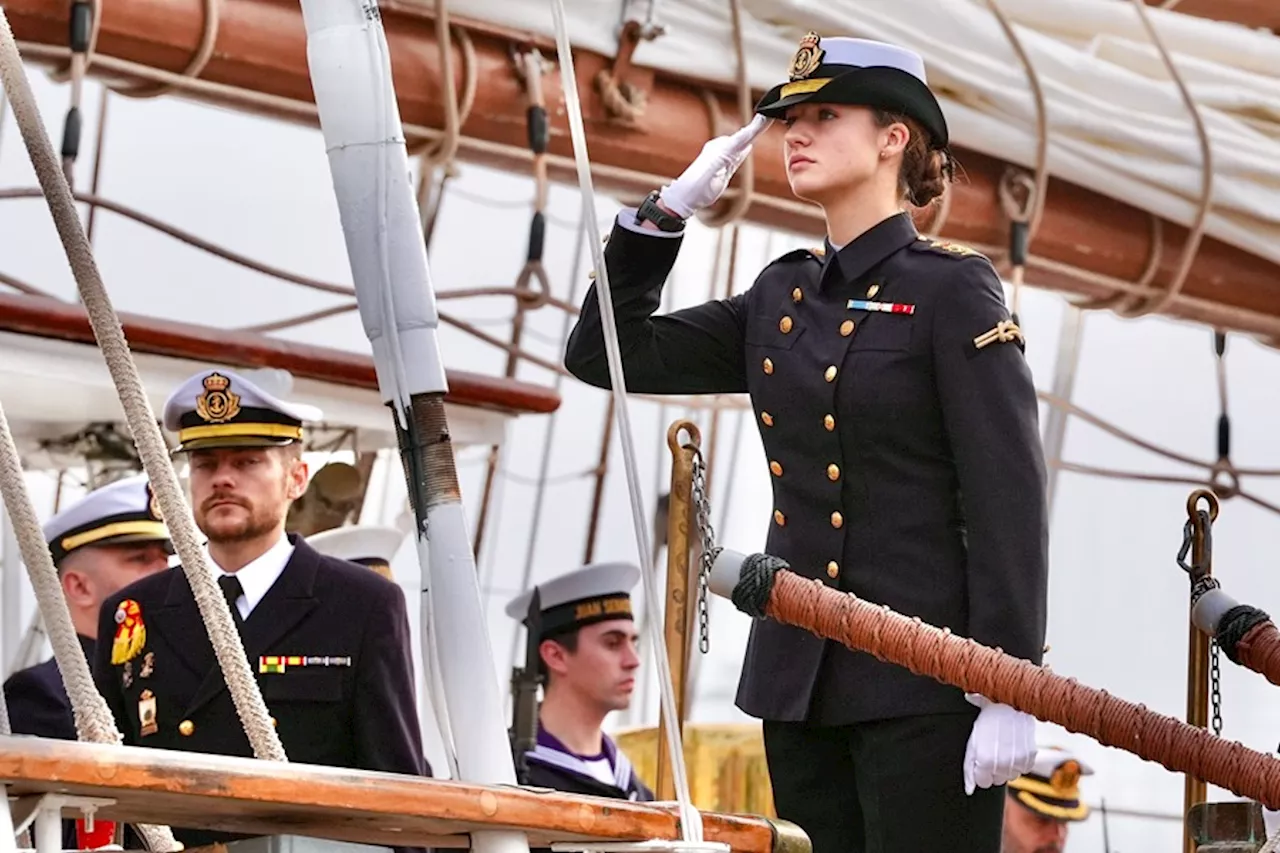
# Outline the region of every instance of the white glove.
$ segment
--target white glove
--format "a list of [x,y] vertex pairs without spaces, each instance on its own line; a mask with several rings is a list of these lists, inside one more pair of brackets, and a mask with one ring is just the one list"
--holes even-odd
[[1276,834],[1280,829],[1280,811],[1273,811],[1263,807],[1264,824],[1266,833],[1269,838]]
[[663,204],[682,219],[686,219],[694,213],[716,202],[722,194],[736,171],[749,155],[755,138],[771,124],[772,120],[757,114],[750,123],[731,135],[718,137],[707,142],[698,156],[681,175],[661,190],[660,199]]
[[976,787],[986,788],[1005,784],[1032,769],[1036,758],[1035,721],[1033,717],[1004,704],[997,704],[978,694],[966,694],[966,699],[981,710],[973,725],[966,749],[963,768],[964,786],[967,795],[972,795]]

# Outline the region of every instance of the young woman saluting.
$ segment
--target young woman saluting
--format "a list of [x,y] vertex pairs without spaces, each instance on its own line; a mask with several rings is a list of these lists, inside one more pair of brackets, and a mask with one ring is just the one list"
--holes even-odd
[[[790,79],[765,95],[750,126],[712,141],[681,177],[618,217],[605,250],[628,389],[657,394],[749,393],[771,471],[774,505],[766,548],[801,574],[1037,663],[1041,660],[1046,613],[1047,507],[1035,388],[994,267],[980,254],[920,237],[902,203],[924,206],[945,192],[950,171],[947,125],[917,55],[891,44],[807,34],[793,60]],[[1004,783],[1030,768],[1035,754],[1033,718],[796,629],[766,620],[754,624],[737,697],[739,708],[761,720],[778,814],[809,832],[815,853],[900,853],[939,850],[997,853],[1000,842]],[[794,195],[822,207],[828,227],[825,251],[794,250],[766,266],[747,293],[654,317],[687,217],[716,201],[757,136],[775,119],[785,123],[784,154]],[[591,288],[567,347],[565,367],[588,384],[610,387],[595,287]]]

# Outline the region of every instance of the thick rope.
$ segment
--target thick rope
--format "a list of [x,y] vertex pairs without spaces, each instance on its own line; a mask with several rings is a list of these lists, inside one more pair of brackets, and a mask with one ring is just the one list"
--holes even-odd
[[[37,601],[72,708],[78,740],[105,744],[121,744],[122,737],[108,706],[96,688],[89,665],[77,636],[41,526],[28,492],[19,454],[3,409],[0,404],[0,489]],[[148,848],[153,851],[169,851],[181,849],[166,825],[136,825]],[[11,734],[6,709],[0,708],[0,734]],[[0,42],[4,37],[8,24],[0,9]],[[0,690],[0,706],[4,702]]]
[[[1239,626],[1227,624],[1232,618],[1230,611],[1224,619],[1219,642],[1225,652],[1227,640],[1234,640],[1234,647],[1228,655],[1233,661],[1264,676],[1273,684],[1280,685],[1280,630],[1260,611],[1253,612],[1266,620],[1253,623],[1253,627],[1246,627],[1248,623],[1241,617]],[[1226,639],[1221,637],[1228,629],[1232,632]],[[1236,640],[1236,635],[1241,633],[1242,628],[1244,633]]]
[[779,567],[777,558],[746,560],[731,599],[741,598],[759,614],[759,603],[768,590],[764,614],[783,624],[795,626],[944,683],[1013,707],[1038,718],[1157,763],[1174,772],[1186,773],[1274,808],[1280,807],[1280,759],[1213,736],[1209,731],[1125,701],[979,643],[865,601]]
[[[640,490],[638,465],[629,412],[625,377],[602,238],[594,215],[583,218],[589,231],[588,241],[596,269],[596,295],[601,315],[604,339],[611,381],[611,398],[615,405],[633,525],[646,601],[655,602],[663,600],[656,583],[645,505]],[[678,714],[675,705],[672,675],[656,620],[647,620],[648,635],[654,655],[660,689],[660,702],[679,807],[681,836],[684,841],[701,842],[703,838],[701,817],[691,798]],[[566,111],[574,152],[574,160],[583,206],[588,211],[595,211],[595,198],[582,109],[578,94],[573,54],[563,0],[551,0],[555,24],[557,50]]]
[[45,129],[8,21],[0,9],[0,76],[11,101],[14,114],[64,247],[95,336],[113,380],[150,483],[156,495],[238,713],[256,757],[284,761],[285,754],[247,660],[241,639],[233,624],[228,605],[214,581],[197,533],[191,512],[184,499],[165,444],[118,319],[105,288],[75,206],[75,202]]

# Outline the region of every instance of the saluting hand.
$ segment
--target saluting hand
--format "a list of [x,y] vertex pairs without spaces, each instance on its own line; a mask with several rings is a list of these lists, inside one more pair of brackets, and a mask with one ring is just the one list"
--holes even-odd
[[994,703],[979,694],[966,694],[966,699],[981,710],[974,724],[967,744],[963,767],[963,775],[966,794],[971,795],[977,787],[986,788],[1005,784],[1034,768],[1036,753],[1034,718],[1007,705]]
[[733,134],[716,138],[707,142],[698,156],[681,175],[661,190],[660,202],[678,216],[685,220],[694,213],[715,203],[723,193],[735,172],[750,154],[753,142],[773,121],[758,114],[751,122]]

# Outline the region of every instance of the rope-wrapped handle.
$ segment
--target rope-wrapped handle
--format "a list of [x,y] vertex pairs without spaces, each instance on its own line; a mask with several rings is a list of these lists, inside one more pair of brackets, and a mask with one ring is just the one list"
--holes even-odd
[[821,582],[794,574],[783,560],[765,555],[744,556],[727,550],[718,557],[709,585],[713,592],[728,598],[748,615],[762,614],[784,624],[795,626],[945,683],[999,702],[1163,766],[1172,771],[1186,773],[1274,808],[1280,808],[1280,760],[1219,738],[1202,729],[1126,701],[969,639],[824,586]]

